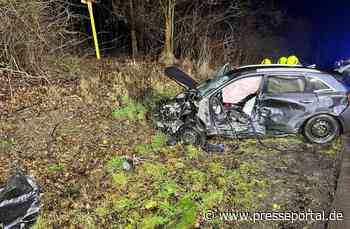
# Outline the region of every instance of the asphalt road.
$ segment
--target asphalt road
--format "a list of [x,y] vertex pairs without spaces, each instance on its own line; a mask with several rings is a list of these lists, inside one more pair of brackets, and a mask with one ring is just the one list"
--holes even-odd
[[333,221],[329,221],[328,225],[328,229],[350,229],[350,139],[349,135],[344,137],[345,145],[345,149],[342,154],[341,162],[340,173],[337,185],[337,189],[334,201],[332,207],[332,211],[335,210],[339,213],[342,213],[344,217],[343,220]]

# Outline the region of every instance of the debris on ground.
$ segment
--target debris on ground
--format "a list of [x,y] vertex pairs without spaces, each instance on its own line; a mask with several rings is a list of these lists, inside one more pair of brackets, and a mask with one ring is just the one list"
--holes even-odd
[[224,144],[220,144],[214,145],[216,144],[208,144],[210,143],[207,144],[203,147],[205,151],[210,152],[218,152],[223,153],[225,150],[225,146]]
[[39,187],[31,177],[21,175],[17,175],[9,179],[9,180],[5,187],[0,188],[0,228],[8,229],[17,228],[29,228],[29,226],[34,225],[36,221],[41,207],[40,204],[40,196],[41,191]]

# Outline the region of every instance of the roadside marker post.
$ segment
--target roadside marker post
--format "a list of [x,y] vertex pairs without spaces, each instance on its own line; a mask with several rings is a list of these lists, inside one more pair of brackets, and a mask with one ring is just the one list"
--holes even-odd
[[94,18],[93,11],[92,3],[97,1],[93,0],[81,0],[81,2],[88,5],[88,8],[90,16],[91,26],[93,34],[94,43],[96,52],[96,56],[99,61],[101,59],[99,45],[96,31],[95,22]]

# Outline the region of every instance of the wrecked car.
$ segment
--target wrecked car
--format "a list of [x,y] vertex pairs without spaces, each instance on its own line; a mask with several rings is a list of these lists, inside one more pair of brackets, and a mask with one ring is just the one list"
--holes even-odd
[[208,136],[219,136],[231,138],[250,138],[292,134],[302,134],[310,143],[323,144],[331,142],[341,134],[348,132],[350,128],[350,109],[349,105],[350,97],[344,84],[337,80],[336,73],[324,72],[314,68],[295,65],[259,65],[245,66],[231,70],[229,65],[225,65],[217,73],[214,78],[201,83],[197,82],[188,75],[175,66],[170,67],[165,70],[165,75],[187,89],[173,98],[159,102],[153,113],[157,127],[178,141],[184,144],[204,145]]

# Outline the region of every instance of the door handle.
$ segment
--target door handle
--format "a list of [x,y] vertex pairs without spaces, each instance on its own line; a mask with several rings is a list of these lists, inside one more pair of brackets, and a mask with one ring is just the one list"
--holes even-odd
[[314,102],[313,100],[301,100],[298,102],[306,104],[310,104]]

